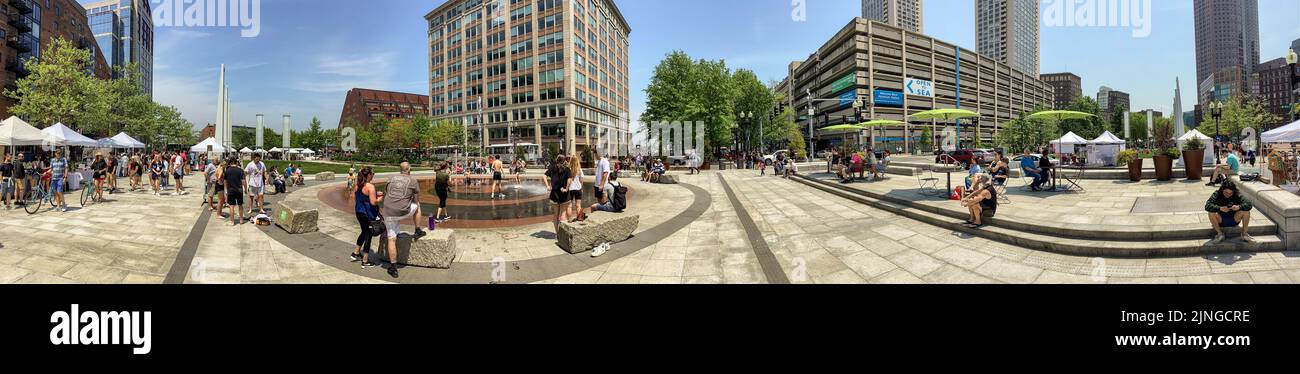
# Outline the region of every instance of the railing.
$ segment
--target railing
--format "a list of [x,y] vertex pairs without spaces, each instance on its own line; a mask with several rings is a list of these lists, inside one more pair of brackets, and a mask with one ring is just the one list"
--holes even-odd
[[35,5],[31,0],[9,0],[8,2],[18,13],[23,14],[33,13]]
[[8,19],[8,23],[21,33],[33,30],[33,20],[20,13],[10,13]]

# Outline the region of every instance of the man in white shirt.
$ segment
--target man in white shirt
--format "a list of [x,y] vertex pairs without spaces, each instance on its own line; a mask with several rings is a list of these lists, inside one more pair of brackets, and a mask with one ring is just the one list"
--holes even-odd
[[595,173],[595,182],[593,185],[594,196],[598,197],[603,196],[604,188],[605,184],[610,180],[611,167],[608,159],[602,156],[599,150],[593,148],[592,153],[597,159]]
[[[244,170],[246,179],[247,190],[250,198],[249,202],[253,204],[258,214],[265,214],[264,206],[264,202],[266,179],[266,167],[263,162],[260,154],[254,153],[251,161]],[[253,209],[250,209],[250,215],[253,215]]]

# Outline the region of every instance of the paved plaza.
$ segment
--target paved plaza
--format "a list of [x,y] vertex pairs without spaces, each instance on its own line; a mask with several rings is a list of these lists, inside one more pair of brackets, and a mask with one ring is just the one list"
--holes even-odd
[[[810,284],[909,283],[1300,283],[1300,252],[1245,252],[1196,256],[1145,258],[1107,258],[1065,255],[1021,247],[913,219],[792,180],[759,176],[753,170],[733,170],[680,176],[681,185],[651,185],[630,178],[622,181],[633,190],[628,213],[642,215],[634,239],[614,245],[607,255],[593,259],[586,254],[570,255],[557,247],[550,223],[504,229],[456,230],[462,253],[450,270],[404,267],[401,279],[388,278],[380,268],[364,270],[346,259],[357,233],[352,215],[319,204],[319,192],[341,182],[309,184],[268,200],[319,205],[321,232],[292,236],[275,227],[235,226],[215,215],[202,213],[200,193],[156,196],[145,192],[112,194],[107,202],[63,213],[47,211],[30,216],[20,209],[0,212],[0,283],[258,284],[523,283],[568,284],[716,284],[785,283]],[[1145,196],[1204,201],[1210,190],[1196,183],[1134,184],[1084,180],[1085,194],[1013,194],[1005,214],[1048,224],[1099,225],[1150,225],[1157,228],[1201,227],[1204,218],[1194,208],[1151,207],[1147,218],[1134,218],[1134,208]],[[849,185],[886,194],[914,189],[914,177],[893,176],[889,181]],[[957,204],[953,202],[917,200],[927,204]],[[1063,209],[1083,213],[1074,215],[1055,214]]]

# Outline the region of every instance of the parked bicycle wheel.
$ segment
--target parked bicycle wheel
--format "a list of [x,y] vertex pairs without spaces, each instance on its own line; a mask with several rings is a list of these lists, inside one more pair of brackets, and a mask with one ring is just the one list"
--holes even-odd
[[24,202],[24,209],[29,215],[37,213],[46,199],[46,193],[39,188],[29,192]]
[[80,199],[81,206],[84,207],[86,206],[90,198],[93,193],[93,184],[83,183]]

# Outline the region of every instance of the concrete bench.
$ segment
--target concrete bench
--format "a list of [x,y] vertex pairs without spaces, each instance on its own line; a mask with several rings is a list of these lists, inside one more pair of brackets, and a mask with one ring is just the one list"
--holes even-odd
[[331,172],[322,172],[315,175],[315,181],[321,181],[326,182],[335,180],[335,173]]
[[639,215],[634,215],[600,212],[591,214],[586,221],[573,223],[563,222],[559,224],[558,245],[568,253],[575,254],[588,251],[603,243],[616,243],[624,241],[631,237],[639,223]]
[[654,183],[659,184],[679,184],[678,176],[670,174],[664,174],[666,175],[658,176],[655,180],[654,178]]
[[319,213],[317,209],[302,206],[286,204],[285,202],[277,203],[273,218],[276,224],[290,234],[299,234],[318,231],[317,221],[319,217]]
[[387,235],[382,235],[377,248],[374,254],[381,260],[411,266],[441,269],[449,269],[454,261],[459,255],[454,235],[454,230],[448,229],[438,229],[428,233],[425,237],[415,240],[405,234],[396,239],[397,249],[397,261],[388,260],[388,240]]
[[1253,182],[1241,182],[1238,177],[1232,177],[1233,182],[1237,184],[1243,195],[1253,203],[1256,212],[1261,213],[1276,223],[1279,235],[1288,249],[1300,248],[1300,197],[1282,188],[1263,183]]

